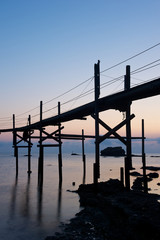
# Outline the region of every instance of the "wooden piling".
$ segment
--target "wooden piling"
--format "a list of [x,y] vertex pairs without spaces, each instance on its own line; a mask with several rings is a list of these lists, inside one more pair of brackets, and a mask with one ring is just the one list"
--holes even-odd
[[[31,132],[29,129],[28,134],[28,169],[27,173],[30,174],[32,172],[31,169]],[[31,117],[29,114],[28,120],[28,124],[30,127],[31,121]]]
[[13,114],[13,141],[14,153],[14,157],[16,157],[16,176],[18,176],[18,153],[17,138],[17,134],[15,130],[15,114]]
[[[126,150],[125,167],[125,184],[128,191],[130,188],[130,169],[132,169],[132,165],[131,148],[131,121],[129,120],[126,124],[126,138],[127,142],[126,146]],[[125,83],[125,87],[124,85],[126,91],[130,89],[130,66],[128,65],[127,64],[126,68]],[[130,118],[131,111],[130,106],[131,106],[131,102],[127,102],[129,103],[126,103],[126,119],[128,119]]]
[[94,65],[94,69],[95,91],[95,156],[94,173],[94,183],[97,183],[100,176],[100,160],[99,153],[100,155],[99,146],[99,141],[98,143],[99,137],[99,116],[98,101],[100,94],[100,62],[99,60],[98,63]]
[[122,166],[120,169],[120,180],[123,185],[124,185],[124,168]]
[[146,172],[146,160],[145,151],[145,147],[144,138],[145,140],[144,131],[144,119],[142,119],[142,163],[143,173],[144,191],[146,194],[148,191],[148,186]]
[[[58,137],[59,135],[59,152],[58,156],[59,170],[59,182],[62,182],[62,149],[61,134],[61,124],[59,121],[58,127],[59,133]],[[60,117],[60,102],[58,102],[58,114]]]
[[38,170],[38,183],[41,185],[43,181],[43,152],[42,137],[42,112],[43,112],[42,110],[43,104],[41,100],[40,105],[40,125],[39,132],[40,130],[39,143],[39,155]]
[[86,159],[84,147],[84,131],[82,128],[82,154],[83,168],[83,184],[85,184],[86,172]]

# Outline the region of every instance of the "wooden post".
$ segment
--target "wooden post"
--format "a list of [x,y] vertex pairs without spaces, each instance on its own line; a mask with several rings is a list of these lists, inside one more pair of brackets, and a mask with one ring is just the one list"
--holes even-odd
[[94,183],[96,184],[98,181],[99,176],[100,178],[100,169],[99,152],[99,141],[98,143],[99,137],[99,116],[98,101],[100,93],[100,61],[98,61],[98,63],[94,65],[94,71],[95,87],[95,155],[94,172]]
[[122,166],[120,169],[120,180],[123,185],[124,185],[124,170]]
[[[126,151],[125,168],[125,184],[128,191],[130,188],[130,170],[132,167],[131,150],[131,121],[129,120],[126,124],[126,138],[127,142],[126,147]],[[130,89],[130,65],[126,66],[125,84],[125,86],[124,86],[126,91]],[[130,116],[131,110],[130,111],[131,102],[126,103],[127,107],[126,108],[126,119],[129,119]]]
[[14,153],[14,157],[16,157],[16,177],[18,174],[18,150],[17,141],[17,137],[15,129],[15,114],[13,114],[13,141]]
[[16,157],[16,141],[17,143],[16,139],[17,141],[16,137],[15,126],[15,114],[13,114],[13,141],[14,153],[14,157]]
[[41,100],[40,102],[40,129],[39,127],[40,132],[39,147],[39,157],[38,172],[38,181],[40,185],[42,184],[43,180],[43,152],[42,137],[42,110],[43,104]]
[[84,147],[84,131],[82,128],[82,154],[83,168],[83,184],[85,184],[86,170],[86,159]]
[[[59,135],[59,152],[58,156],[59,166],[59,182],[62,182],[62,149],[61,134],[61,124],[60,121],[58,125]],[[60,102],[58,102],[58,114],[60,117]]]
[[145,140],[144,133],[144,119],[142,119],[142,158],[143,172],[144,187],[144,192],[147,193],[148,191],[147,177],[146,174],[146,160],[145,152],[144,148],[145,150],[144,145],[144,138]]
[[[31,132],[29,129],[28,135],[28,139],[29,137],[28,142],[28,169],[27,173],[30,174],[32,172],[31,169],[31,135],[30,137]],[[30,127],[31,121],[31,117],[29,114],[28,120],[28,124]]]

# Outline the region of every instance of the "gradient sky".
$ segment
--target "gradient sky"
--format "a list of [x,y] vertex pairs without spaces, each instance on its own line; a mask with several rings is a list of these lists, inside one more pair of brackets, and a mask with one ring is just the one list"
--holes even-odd
[[[0,73],[1,84],[0,105],[0,128],[5,128],[12,127],[12,113],[16,114],[17,126],[26,125],[28,113],[33,116],[32,121],[38,120],[39,104],[41,100],[45,103],[44,111],[54,107],[54,109],[44,114],[44,118],[53,115],[57,113],[57,101],[63,103],[92,88],[95,84],[91,80],[67,94],[48,103],[47,102],[93,76],[93,66],[99,59],[101,63],[101,70],[106,69],[160,42],[160,13],[159,15],[160,4],[160,0],[57,0],[29,0],[25,1],[19,0],[2,0],[0,3],[0,64],[1,68]],[[141,119],[145,118],[145,130],[146,136],[155,138],[160,136],[160,96],[147,99],[132,104],[132,111],[136,116],[132,123],[133,135],[141,135]],[[101,83],[103,84],[113,78],[121,76],[125,74],[125,64],[131,64],[131,71],[159,59],[160,45],[150,51],[119,66],[109,71],[104,72],[101,76]],[[81,133],[81,129],[84,128],[86,133],[94,133],[94,122],[89,117],[88,121],[83,122],[77,121],[65,124],[65,128],[64,132]],[[152,78],[160,76],[160,67],[158,66],[147,71],[134,75],[131,80],[132,84],[136,84]],[[117,111],[109,111],[100,115],[110,126],[114,126],[123,119],[123,115]],[[94,95],[90,94],[86,98],[71,102],[62,106],[62,111],[68,110],[89,101],[94,100]],[[123,79],[105,88],[101,92],[101,96],[107,95],[119,90],[123,89]],[[1,140],[5,139],[7,135],[1,134]],[[34,108],[36,110],[28,111]],[[78,130],[76,125],[79,124]],[[101,133],[105,132],[101,129]]]

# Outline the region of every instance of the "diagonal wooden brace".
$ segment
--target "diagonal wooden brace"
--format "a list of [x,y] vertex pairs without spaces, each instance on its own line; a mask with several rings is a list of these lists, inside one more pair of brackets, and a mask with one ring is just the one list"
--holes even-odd
[[[46,140],[48,137],[49,137],[58,142],[60,141],[56,139],[58,138],[57,137],[53,137],[53,135],[57,133],[58,131],[59,133],[59,129],[55,130],[57,131],[55,131],[50,134],[43,130],[41,131],[48,136],[44,137],[42,141]],[[64,127],[63,125],[60,129],[61,131]]]
[[[16,133],[16,136],[20,138],[22,140],[20,140],[15,144],[18,144],[23,141],[27,142],[28,144],[29,142],[29,141],[23,138],[23,137]],[[32,142],[31,145],[33,145]]]
[[[135,116],[133,113],[128,119],[126,119],[120,123],[115,127],[114,128],[109,130],[110,131],[101,137],[99,137],[98,143],[100,143],[110,136],[111,135],[113,134],[114,136],[116,132],[117,135],[116,130],[117,131],[122,127],[129,121],[133,119]],[[121,139],[121,140],[118,138],[121,142],[122,138],[124,140],[123,143],[125,141],[125,145],[126,143],[126,142],[122,137],[120,137]],[[102,121],[99,119],[100,120],[99,123]],[[93,118],[95,117],[93,116],[92,116]],[[119,135],[118,133],[118,136],[121,136]]]
[[[123,136],[122,138],[118,133],[114,132],[112,134],[123,143],[126,145],[126,141]],[[106,130],[110,131],[113,129],[111,128],[105,123],[100,119],[98,121]],[[94,115],[90,115],[93,116],[91,117],[95,119],[95,116]]]

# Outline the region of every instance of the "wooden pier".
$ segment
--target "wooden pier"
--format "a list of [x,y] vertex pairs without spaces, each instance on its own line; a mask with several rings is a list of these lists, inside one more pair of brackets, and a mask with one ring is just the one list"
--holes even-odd
[[[125,186],[129,191],[130,187],[130,171],[132,168],[132,152],[131,143],[133,138],[131,132],[131,120],[136,116],[131,113],[131,105],[133,101],[150,97],[155,96],[160,94],[160,78],[151,81],[132,88],[130,86],[130,66],[126,66],[126,72],[124,78],[124,91],[100,98],[100,60],[94,66],[95,99],[91,102],[61,114],[60,107],[60,102],[58,102],[58,108],[57,115],[49,118],[43,119],[43,101],[40,102],[40,118],[38,122],[31,124],[31,116],[28,117],[28,125],[16,128],[16,119],[13,113],[13,128],[9,129],[0,129],[0,133],[13,132],[13,141],[14,155],[16,159],[16,175],[18,175],[18,149],[23,147],[28,149],[28,174],[31,174],[31,149],[33,145],[32,139],[38,139],[39,154],[38,165],[38,182],[41,186],[43,182],[44,148],[47,147],[56,147],[59,149],[58,158],[59,184],[61,185],[63,179],[62,162],[62,139],[82,140],[82,156],[84,179],[85,181],[86,167],[85,144],[85,138],[95,138],[95,161],[93,167],[93,181],[96,185],[100,176],[100,155],[99,146],[105,139],[112,138],[116,138],[126,146],[126,155],[124,161],[124,172],[121,168],[121,181],[125,182]],[[62,134],[63,126],[61,125],[65,122],[71,121],[76,119],[85,120],[87,116],[91,116],[95,122],[95,135],[85,135],[82,128],[82,135],[72,134]],[[100,112],[109,110],[110,109],[118,110],[121,112],[125,112],[125,119],[116,126],[112,128],[105,123],[106,122],[98,117]],[[144,186],[147,189],[145,166],[144,135],[144,120],[142,120],[142,137],[136,137],[142,140],[142,160],[143,164]],[[124,126],[126,127],[126,136],[120,136],[117,131]],[[101,125],[105,128],[106,132],[103,136],[100,136],[99,131],[99,126]],[[48,133],[46,128],[51,125],[54,129],[52,133]],[[48,139],[52,140],[54,143],[44,144]],[[19,145],[22,141],[28,143],[25,146]],[[34,135],[35,130],[39,130],[39,135]]]

